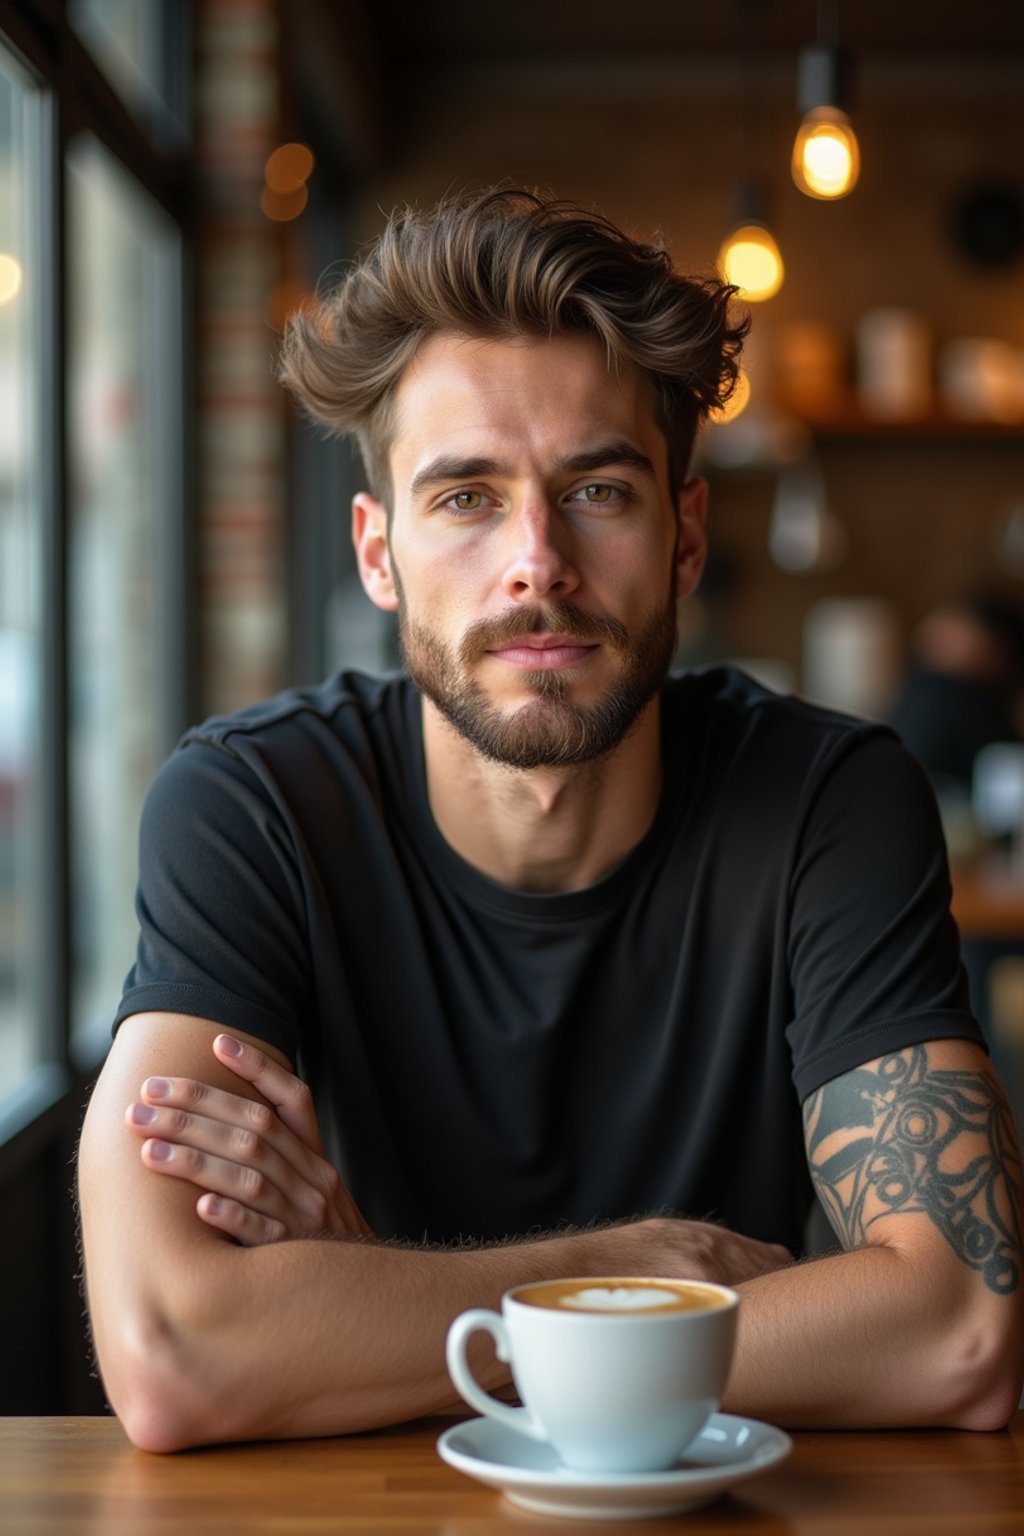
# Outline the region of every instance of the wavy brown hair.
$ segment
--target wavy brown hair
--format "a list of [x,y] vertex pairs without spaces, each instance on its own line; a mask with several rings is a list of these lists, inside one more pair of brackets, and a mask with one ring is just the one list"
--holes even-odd
[[403,372],[425,339],[443,332],[493,339],[590,334],[604,345],[611,368],[625,361],[639,367],[651,382],[657,418],[668,440],[672,480],[677,487],[684,479],[697,427],[711,410],[724,404],[736,383],[739,354],[750,320],[729,315],[735,288],[717,279],[677,275],[664,248],[634,241],[605,218],[576,206],[517,188],[450,196],[430,210],[402,209],[391,216],[382,234],[335,288],[289,317],[283,344],[279,376],[312,418],[338,434],[356,435],[372,493],[388,505],[392,494],[388,464],[395,390]]

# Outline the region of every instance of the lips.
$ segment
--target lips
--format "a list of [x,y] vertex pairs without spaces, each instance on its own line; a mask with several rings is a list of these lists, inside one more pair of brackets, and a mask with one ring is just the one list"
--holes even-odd
[[514,667],[530,670],[547,670],[581,665],[600,648],[597,644],[580,641],[569,635],[549,634],[531,634],[488,649],[488,654]]
[[538,608],[514,608],[489,620],[482,620],[469,626],[459,645],[459,660],[467,668],[484,659],[502,660],[507,664],[531,670],[580,664],[603,649],[622,654],[628,649],[629,635],[621,621],[602,615],[590,614],[565,601]]

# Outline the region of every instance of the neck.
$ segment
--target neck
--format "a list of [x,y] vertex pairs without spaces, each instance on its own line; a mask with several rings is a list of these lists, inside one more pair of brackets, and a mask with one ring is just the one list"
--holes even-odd
[[456,853],[491,879],[517,890],[566,893],[593,884],[625,858],[647,832],[657,811],[661,789],[660,709],[657,696],[645,709],[630,732],[613,752],[579,768],[516,770],[487,760],[456,731],[427,698],[422,701],[428,800],[439,830]]

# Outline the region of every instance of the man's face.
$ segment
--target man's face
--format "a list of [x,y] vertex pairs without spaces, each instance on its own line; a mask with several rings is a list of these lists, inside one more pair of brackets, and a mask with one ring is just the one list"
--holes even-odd
[[675,647],[677,597],[695,586],[703,556],[703,485],[692,481],[675,502],[669,491],[667,444],[655,420],[648,382],[631,367],[610,373],[601,346],[584,336],[508,343],[444,335],[427,341],[398,387],[391,463],[394,503],[389,532],[383,533],[383,510],[366,498],[357,498],[357,535],[364,578],[375,602],[398,610],[402,646],[410,675],[433,705],[485,756],[517,768],[578,765],[613,750],[660,687]]

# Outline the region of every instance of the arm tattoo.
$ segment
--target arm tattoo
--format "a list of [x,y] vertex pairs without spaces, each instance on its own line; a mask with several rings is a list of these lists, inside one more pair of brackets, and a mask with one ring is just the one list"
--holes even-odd
[[927,1214],[963,1263],[980,1272],[990,1291],[1007,1295],[1019,1287],[1022,1264],[1021,1217],[1021,1168],[1012,1112],[996,1080],[984,1072],[929,1068],[928,1046],[916,1046],[845,1074],[810,1095],[804,1106],[804,1124],[812,1181],[835,1229],[847,1249],[863,1245],[872,1224],[886,1214],[911,1212]]

